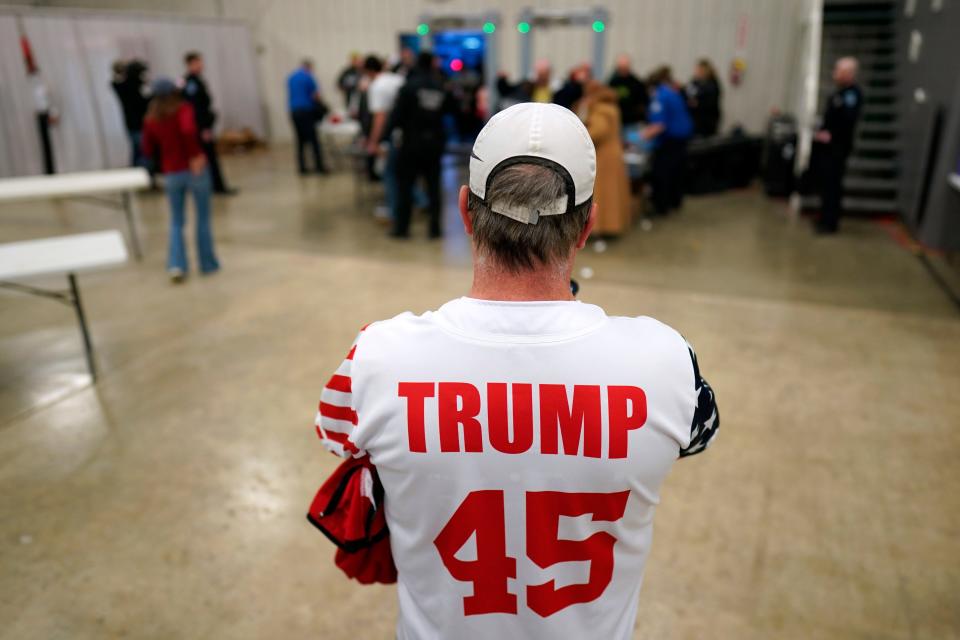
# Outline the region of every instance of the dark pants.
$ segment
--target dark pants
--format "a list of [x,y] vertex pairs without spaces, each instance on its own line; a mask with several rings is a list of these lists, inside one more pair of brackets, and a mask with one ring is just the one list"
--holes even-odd
[[824,230],[837,231],[842,212],[843,184],[848,154],[840,149],[834,149],[832,145],[821,145],[817,164],[818,184],[821,197],[821,217],[819,225]]
[[309,143],[311,147],[314,160],[314,171],[322,172],[326,170],[324,165],[321,147],[316,128],[316,116],[314,110],[296,110],[291,112],[291,116],[296,136],[296,155],[300,173],[307,173],[304,149]]
[[208,162],[208,167],[212,181],[213,191],[216,193],[225,193],[227,190],[222,174],[219,162],[218,154],[215,143],[215,139],[211,138],[208,142],[201,138],[200,143]]
[[160,165],[143,154],[142,145],[142,131],[136,130],[128,130],[128,137],[131,147],[131,158],[130,165],[133,167],[141,167],[148,171],[152,188],[157,188],[156,179],[156,167]]
[[46,174],[51,175],[56,173],[55,164],[50,136],[50,121],[48,112],[39,112],[37,115],[37,121],[44,163],[44,169]]
[[424,179],[428,201],[429,233],[430,237],[439,237],[441,233],[441,198],[440,181],[442,148],[426,148],[409,145],[414,148],[401,148],[398,159],[397,174],[397,193],[393,236],[408,236],[413,202],[413,191],[416,180],[419,176]]
[[146,167],[147,163],[142,153],[142,131],[138,131],[127,129],[128,139],[130,146],[131,152],[130,167]]
[[665,138],[660,139],[654,153],[651,172],[652,200],[657,213],[666,214],[672,209],[679,208],[682,204],[684,189],[684,175],[687,151],[687,139]]

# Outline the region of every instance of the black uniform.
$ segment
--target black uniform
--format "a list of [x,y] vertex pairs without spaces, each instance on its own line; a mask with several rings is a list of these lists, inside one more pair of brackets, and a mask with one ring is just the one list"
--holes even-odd
[[351,65],[343,70],[338,77],[337,85],[344,97],[345,106],[348,111],[354,107],[352,100],[354,95],[357,90],[361,77],[361,72],[355,66]]
[[583,97],[583,85],[575,80],[569,79],[564,83],[560,89],[555,92],[552,99],[553,103],[572,110],[575,103]]
[[[213,126],[216,120],[216,112],[212,110],[212,99],[201,76],[197,74],[187,74],[184,79],[185,83],[183,93],[185,99],[190,102],[193,108],[201,146],[207,158],[214,190],[215,193],[226,193],[230,191],[225,184],[220,167],[214,139],[212,135]],[[210,140],[204,140],[202,136],[205,130],[210,130]]]
[[440,183],[441,161],[446,141],[443,123],[443,115],[454,110],[452,98],[444,89],[440,81],[434,74],[421,71],[412,75],[399,92],[391,114],[388,131],[400,131],[400,137],[397,171],[398,188],[396,214],[392,235],[398,237],[408,236],[411,215],[413,186],[418,176],[424,179],[428,198],[429,234],[432,238],[441,237],[441,200]]
[[141,63],[134,61],[127,65],[124,75],[113,80],[112,87],[121,105],[126,129],[131,147],[131,166],[142,166],[146,164],[141,152],[141,139],[144,120],[150,99],[145,95],[143,75],[147,69]]
[[835,90],[828,99],[821,129],[830,132],[830,143],[817,143],[814,151],[815,155],[813,161],[818,179],[821,197],[821,218],[818,228],[829,233],[837,230],[842,209],[843,183],[847,159],[853,147],[855,127],[862,107],[862,92],[858,86],[851,85]]
[[694,126],[694,136],[711,137],[717,133],[721,115],[720,103],[721,99],[721,89],[719,83],[716,79],[709,78],[702,80],[694,80],[685,87],[685,93],[689,110]]
[[622,124],[626,126],[645,120],[648,95],[646,85],[631,72],[624,75],[614,72],[607,84],[617,92]]
[[499,111],[519,103],[532,101],[533,82],[525,81],[514,84],[510,83],[505,77],[499,77],[497,83],[497,92],[500,98]]

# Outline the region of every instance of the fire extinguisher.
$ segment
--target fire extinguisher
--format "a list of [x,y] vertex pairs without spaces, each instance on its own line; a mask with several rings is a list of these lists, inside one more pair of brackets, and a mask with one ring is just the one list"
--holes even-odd
[[735,57],[731,62],[729,74],[729,81],[732,86],[739,86],[743,80],[747,65],[745,59],[741,57]]

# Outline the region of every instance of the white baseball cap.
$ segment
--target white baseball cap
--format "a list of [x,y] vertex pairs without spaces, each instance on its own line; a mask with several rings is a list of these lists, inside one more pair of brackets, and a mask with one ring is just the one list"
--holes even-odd
[[[540,216],[565,214],[592,197],[596,173],[596,153],[594,145],[585,127],[578,117],[566,108],[557,105],[531,102],[517,104],[493,116],[480,132],[473,147],[469,168],[469,190],[495,212],[525,224],[536,224]],[[564,179],[568,193],[552,205],[535,211],[486,201],[485,195],[488,187],[498,171],[508,166],[528,163],[553,167]]]

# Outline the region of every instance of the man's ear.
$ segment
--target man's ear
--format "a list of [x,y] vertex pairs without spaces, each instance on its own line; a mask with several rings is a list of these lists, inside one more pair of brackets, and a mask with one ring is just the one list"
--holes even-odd
[[460,214],[464,225],[465,231],[467,235],[472,235],[473,229],[472,221],[468,209],[468,199],[469,189],[467,185],[462,185],[460,189],[458,201]]
[[576,246],[577,249],[583,249],[591,233],[596,221],[598,210],[598,203],[593,203],[587,221],[578,239]]

